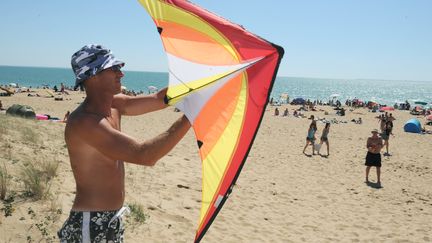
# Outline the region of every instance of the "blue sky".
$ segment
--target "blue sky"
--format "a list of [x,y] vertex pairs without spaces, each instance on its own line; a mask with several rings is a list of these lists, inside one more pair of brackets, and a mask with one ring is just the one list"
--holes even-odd
[[[193,2],[234,22],[242,25],[252,32],[284,47],[285,55],[280,67],[279,76],[353,79],[417,80],[432,81],[432,0],[294,0],[195,0]],[[70,67],[70,55],[85,44],[94,43],[102,44],[113,50],[116,56],[127,63],[126,70],[151,71],[167,72],[167,61],[159,38],[152,21],[136,0],[91,0],[57,1],[51,0],[33,1],[0,0],[0,65],[56,67]]]

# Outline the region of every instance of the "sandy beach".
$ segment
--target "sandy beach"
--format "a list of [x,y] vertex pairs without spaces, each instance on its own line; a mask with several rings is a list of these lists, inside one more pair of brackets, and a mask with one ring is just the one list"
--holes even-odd
[[[339,122],[332,124],[329,132],[330,156],[307,156],[302,153],[310,119],[292,117],[292,111],[300,106],[284,105],[277,107],[282,111],[288,107],[289,117],[274,116],[274,107],[268,106],[254,144],[242,172],[230,197],[201,242],[432,242],[432,135],[407,133],[403,129],[405,122],[414,116],[407,111],[393,111],[394,121],[393,135],[390,139],[390,156],[383,157],[382,176],[382,188],[375,188],[365,183],[365,169],[366,141],[374,128],[380,129],[376,115],[364,108],[347,110],[346,116],[340,117],[332,107],[318,106],[318,111],[305,112],[306,118],[313,114],[317,118],[335,119]],[[9,190],[15,192],[12,215],[5,218],[5,209],[0,212],[0,242],[27,242],[30,237],[34,242],[49,241],[67,218],[74,198],[75,185],[63,136],[64,124],[56,122],[26,120],[19,118],[10,118],[0,113],[2,124],[0,132],[0,166],[5,165],[10,175]],[[193,242],[199,216],[201,193],[201,164],[193,131],[191,129],[184,139],[166,156],[153,167],[126,164],[126,204],[141,205],[147,218],[144,223],[135,222],[131,216],[127,217],[125,242]],[[85,93],[72,91],[60,101],[56,101],[43,90],[36,90],[40,97],[22,93],[0,98],[5,108],[15,104],[31,105],[36,113],[47,114],[62,119],[67,110],[72,111],[85,98]],[[48,199],[35,200],[22,196],[24,189],[19,175],[23,163],[40,162],[44,160],[55,161],[59,166],[50,186]],[[169,107],[164,110],[136,117],[123,117],[122,130],[141,141],[148,139],[167,129],[181,114]],[[30,144],[17,130],[24,126],[34,132],[35,142]],[[321,135],[324,124],[318,121],[317,138]],[[376,169],[372,168],[370,178],[372,182],[376,181]],[[363,119],[363,124],[356,124],[350,120],[359,118]],[[305,152],[312,154],[310,146]],[[419,116],[419,120],[424,124],[424,118]],[[47,226],[37,226],[45,221]],[[48,219],[46,215],[57,215]],[[7,204],[3,200],[2,209]]]

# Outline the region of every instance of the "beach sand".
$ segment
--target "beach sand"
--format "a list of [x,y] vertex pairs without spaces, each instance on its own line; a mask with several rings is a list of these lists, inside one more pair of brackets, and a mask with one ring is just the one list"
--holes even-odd
[[[302,155],[310,119],[292,117],[292,111],[299,106],[284,105],[278,108],[282,111],[288,106],[290,117],[273,116],[274,107],[268,106],[254,144],[232,193],[201,242],[428,242],[432,241],[432,135],[405,133],[403,129],[404,123],[413,116],[405,111],[394,111],[394,137],[390,138],[390,156],[383,157],[382,178],[382,188],[375,188],[365,183],[365,168],[366,142],[372,128],[379,128],[377,114],[362,108],[347,112],[345,117],[336,116],[332,107],[318,106],[323,111],[305,112],[307,117],[313,114],[317,118],[336,119],[347,123],[331,124],[329,137],[330,157]],[[201,165],[192,129],[179,144],[153,167],[148,167],[126,164],[126,204],[141,205],[147,217],[144,224],[135,223],[131,216],[127,217],[125,242],[193,242],[199,216],[201,193]],[[57,219],[46,227],[49,236],[53,236],[67,217],[74,197],[75,186],[63,137],[64,124],[45,121],[25,121],[40,137],[38,146],[26,143],[25,138],[10,132],[0,137],[1,154],[0,167],[4,162],[13,178],[10,188],[19,194],[24,190],[19,180],[19,163],[37,158],[58,161],[59,168],[50,188],[51,198],[37,201],[16,196],[16,201],[12,203],[15,210],[10,217],[0,216],[0,242],[26,242],[29,236],[36,241],[43,237],[36,224],[44,221],[44,217],[50,212],[61,209]],[[122,131],[142,141],[149,139],[166,129],[181,115],[170,107],[164,110],[136,117],[123,117]],[[26,104],[32,106],[37,113],[47,114],[62,119],[67,110],[73,110],[85,97],[84,93],[72,92],[61,101],[45,97],[28,97],[26,93],[0,98],[6,108],[14,104]],[[318,121],[317,138],[321,135],[324,124]],[[371,168],[370,179],[372,183],[376,181],[375,169]],[[363,119],[363,124],[354,124],[350,119]],[[20,124],[22,119],[14,118],[11,123]],[[29,208],[37,215],[32,220]],[[38,90],[42,96],[48,95],[42,90]],[[305,152],[311,155],[311,146]],[[320,151],[326,153],[325,144]],[[324,115],[324,110],[330,114]]]

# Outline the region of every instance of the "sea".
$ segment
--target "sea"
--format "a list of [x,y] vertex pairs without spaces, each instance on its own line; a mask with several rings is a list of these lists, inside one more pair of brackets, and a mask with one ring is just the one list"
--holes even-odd
[[[285,100],[284,96],[288,95],[290,99],[299,98],[327,101],[334,98],[339,99],[342,103],[347,99],[352,99],[356,98],[365,101],[372,101],[382,104],[390,105],[407,101],[411,102],[420,101],[432,104],[432,81],[390,80],[354,79],[329,79],[298,77],[277,77],[271,95],[275,101],[280,100]],[[36,88],[45,86],[52,87],[56,84],[58,88],[62,82],[67,86],[74,87],[74,74],[70,68],[25,67],[11,66],[0,66],[0,85],[7,85],[14,83],[20,86]],[[160,72],[128,71],[124,71],[125,75],[122,80],[122,84],[130,90],[149,92],[149,86],[154,86],[158,88],[166,87],[168,83],[168,73]]]

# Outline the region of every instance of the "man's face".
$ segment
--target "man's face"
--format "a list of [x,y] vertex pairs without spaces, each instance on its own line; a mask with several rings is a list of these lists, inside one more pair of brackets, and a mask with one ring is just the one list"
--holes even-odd
[[101,80],[105,83],[103,84],[108,86],[113,93],[113,94],[117,94],[121,92],[121,79],[124,75],[122,71],[121,72],[121,67],[120,65],[116,65],[106,69],[99,73]]

